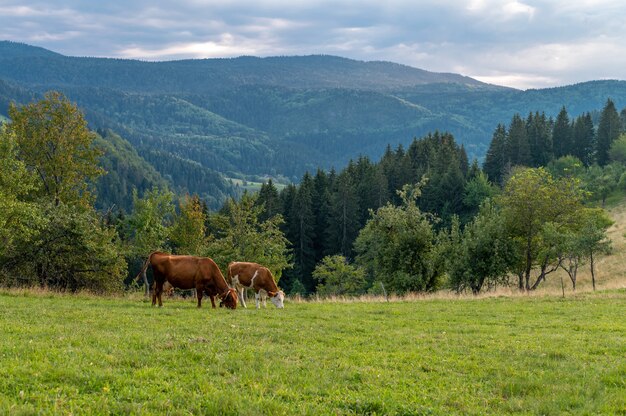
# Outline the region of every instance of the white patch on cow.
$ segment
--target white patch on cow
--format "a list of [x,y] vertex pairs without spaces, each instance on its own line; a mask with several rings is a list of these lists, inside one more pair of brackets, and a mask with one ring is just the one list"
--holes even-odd
[[247,307],[244,297],[244,286],[240,283],[239,279],[239,275],[238,274],[234,276],[231,279],[232,286],[236,289],[240,302],[244,308],[248,308]]
[[283,291],[281,289],[275,296],[270,298],[270,299],[274,305],[278,308],[284,308],[284,300],[285,296]]

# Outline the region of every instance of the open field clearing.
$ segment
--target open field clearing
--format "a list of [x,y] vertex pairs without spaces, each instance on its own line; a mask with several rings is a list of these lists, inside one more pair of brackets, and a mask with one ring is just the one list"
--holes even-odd
[[275,308],[226,310],[196,309],[192,300],[166,299],[161,310],[140,299],[73,296],[28,292],[0,292],[0,414],[8,414],[350,414],[626,414],[626,291],[622,289],[559,298],[554,296],[506,297],[377,302],[289,302],[283,311]]

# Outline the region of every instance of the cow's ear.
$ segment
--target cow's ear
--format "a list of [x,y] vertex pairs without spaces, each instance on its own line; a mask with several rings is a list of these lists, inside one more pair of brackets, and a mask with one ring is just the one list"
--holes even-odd
[[275,297],[277,294],[277,292],[268,291],[269,298],[270,297]]

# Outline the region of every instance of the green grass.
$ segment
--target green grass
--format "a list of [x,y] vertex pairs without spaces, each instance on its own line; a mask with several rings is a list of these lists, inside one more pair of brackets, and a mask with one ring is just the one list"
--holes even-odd
[[620,290],[566,298],[532,297],[469,299],[441,299],[393,302],[311,303],[286,303],[285,309],[235,310],[196,309],[192,301],[167,299],[160,310],[139,299],[57,295],[42,293],[0,292],[0,414],[228,414],[238,415],[363,414],[434,415],[463,414],[626,414],[626,291]]

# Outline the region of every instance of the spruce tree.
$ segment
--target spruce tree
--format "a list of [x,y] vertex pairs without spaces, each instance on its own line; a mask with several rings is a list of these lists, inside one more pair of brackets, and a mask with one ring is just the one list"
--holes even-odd
[[569,117],[565,107],[563,106],[557,117],[554,125],[552,134],[553,150],[554,157],[558,158],[572,153],[573,146],[572,133],[572,128],[570,124]]
[[503,176],[508,159],[507,160],[506,147],[506,134],[505,125],[499,124],[494,132],[483,166],[484,171],[492,182],[499,185],[503,185]]
[[587,166],[593,163],[594,157],[593,151],[594,153],[595,132],[593,122],[590,113],[579,116],[574,122],[573,135],[573,154]]
[[527,132],[530,146],[532,163],[533,166],[544,166],[553,158],[552,131],[545,113],[534,112],[535,114],[530,113],[527,122]]
[[513,166],[517,165],[530,166],[531,162],[530,145],[529,145],[525,122],[518,113],[513,116],[513,117],[507,133],[507,153],[508,159]]
[[614,102],[609,98],[601,114],[597,133],[596,144],[596,162],[601,166],[606,165],[609,161],[609,150],[613,142],[622,133],[621,121],[616,109]]

